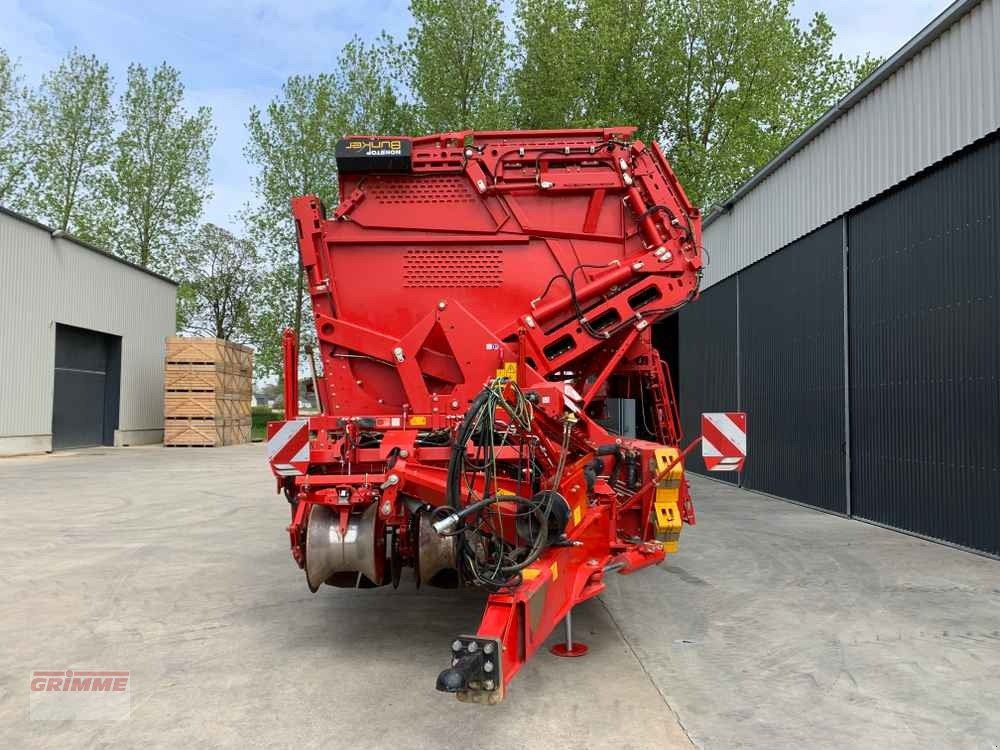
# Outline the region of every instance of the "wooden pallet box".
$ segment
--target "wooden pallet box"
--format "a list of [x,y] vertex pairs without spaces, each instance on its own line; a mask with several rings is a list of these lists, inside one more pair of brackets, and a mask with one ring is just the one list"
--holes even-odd
[[224,427],[224,444],[228,445],[245,444],[251,442],[251,421],[249,417],[227,421]]
[[252,349],[219,339],[183,337],[169,337],[166,341],[164,381],[165,446],[221,446],[250,442],[251,429]]
[[251,409],[249,398],[242,396],[219,395],[212,391],[166,391],[164,398],[164,418],[216,418],[229,419],[250,417]]
[[216,447],[249,443],[251,430],[251,418],[226,419],[222,418],[169,418],[165,420],[164,445],[168,447]]
[[166,342],[166,362],[170,364],[219,364],[228,366],[239,372],[249,373],[252,369],[252,349],[220,339],[185,337],[167,337]]
[[165,420],[164,437],[164,445],[168,447],[217,447],[225,444],[225,420],[168,418]]
[[165,391],[200,391],[217,393],[221,396],[242,396],[249,399],[252,391],[252,379],[249,374],[233,370],[231,366],[219,363],[213,364],[193,364],[167,363],[165,367]]

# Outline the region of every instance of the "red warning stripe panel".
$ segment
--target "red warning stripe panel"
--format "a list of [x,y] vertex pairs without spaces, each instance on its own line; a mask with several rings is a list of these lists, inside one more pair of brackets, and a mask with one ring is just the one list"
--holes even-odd
[[268,455],[273,471],[280,476],[292,476],[305,474],[309,464],[310,455],[309,432],[308,420],[302,419],[288,421],[281,425],[268,440]]
[[702,453],[706,468],[711,471],[742,471],[746,456],[746,414],[741,412],[730,413],[702,413]]

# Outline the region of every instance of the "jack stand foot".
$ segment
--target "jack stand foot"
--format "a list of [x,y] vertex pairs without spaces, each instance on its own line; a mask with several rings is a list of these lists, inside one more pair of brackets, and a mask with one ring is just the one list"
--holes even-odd
[[568,611],[565,617],[566,642],[553,645],[550,649],[551,654],[561,657],[577,657],[585,655],[588,651],[588,647],[584,644],[573,641],[572,632],[572,624],[571,611]]

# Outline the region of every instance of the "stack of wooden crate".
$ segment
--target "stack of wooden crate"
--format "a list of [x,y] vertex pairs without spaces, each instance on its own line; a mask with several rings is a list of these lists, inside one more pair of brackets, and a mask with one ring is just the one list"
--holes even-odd
[[166,342],[165,385],[165,422],[164,445],[169,446],[222,446],[249,442],[251,426],[252,349],[216,338],[169,337]]

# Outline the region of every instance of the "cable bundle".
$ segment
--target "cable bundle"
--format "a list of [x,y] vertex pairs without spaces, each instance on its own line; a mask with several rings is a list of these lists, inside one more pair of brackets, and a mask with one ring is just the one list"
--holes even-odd
[[[457,433],[448,467],[448,507],[436,509],[435,516],[447,516],[454,520],[446,534],[457,535],[463,570],[473,582],[490,590],[496,590],[516,585],[520,582],[520,571],[534,562],[551,541],[550,529],[556,500],[565,503],[557,493],[567,458],[572,422],[565,422],[562,445],[551,489],[540,491],[541,468],[534,459],[531,434],[533,411],[531,402],[514,382],[506,378],[497,378],[489,383],[473,402]],[[497,464],[497,449],[516,444],[520,453],[516,462]],[[519,490],[514,494],[502,494],[497,478],[517,480]],[[516,535],[524,545],[513,545],[504,536],[504,521],[515,524]],[[477,452],[472,459],[466,453],[466,447],[471,441]],[[500,503],[516,506],[516,511],[501,510]],[[476,479],[482,476],[482,494],[476,490]],[[510,421],[500,421],[498,414],[504,414]]]

